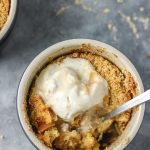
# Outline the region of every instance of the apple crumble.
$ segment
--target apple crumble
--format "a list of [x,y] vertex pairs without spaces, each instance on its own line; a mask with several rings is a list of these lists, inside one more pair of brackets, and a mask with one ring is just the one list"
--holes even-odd
[[[52,108],[47,105],[41,96],[36,92],[35,83],[40,73],[38,73],[33,82],[29,91],[29,96],[27,100],[27,112],[31,126],[34,132],[39,139],[47,146],[53,149],[64,150],[101,150],[106,149],[111,144],[122,134],[128,123],[130,119],[132,114],[132,109],[112,119],[104,121],[97,125],[82,131],[82,127],[86,124],[88,124],[87,120],[90,113],[94,113],[94,118],[97,119],[101,117],[103,113],[109,112],[124,103],[136,96],[137,92],[136,84],[130,73],[126,71],[121,70],[116,66],[108,60],[99,55],[88,52],[73,52],[73,53],[62,56],[48,63],[48,65],[56,64],[60,64],[67,58],[81,58],[89,61],[94,68],[96,72],[100,75],[107,81],[108,85],[108,91],[107,95],[103,99],[103,109],[100,109],[98,106],[93,108],[89,111],[86,111],[77,115],[69,122],[68,122],[57,115]],[[83,74],[87,74],[84,71]],[[60,106],[60,110],[62,109]]]
[[0,31],[2,29],[7,20],[9,14],[10,2],[9,0],[0,0]]

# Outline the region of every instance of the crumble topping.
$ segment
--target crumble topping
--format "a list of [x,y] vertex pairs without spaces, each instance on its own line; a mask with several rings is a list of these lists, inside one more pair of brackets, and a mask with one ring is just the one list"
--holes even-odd
[[0,31],[2,29],[7,20],[9,13],[10,1],[8,0],[0,0]]
[[[132,110],[128,110],[128,111],[112,119],[103,122],[95,128],[90,129],[85,132],[81,132],[78,129],[87,117],[86,115],[78,115],[71,123],[67,123],[57,116],[50,107],[47,106],[39,95],[35,92],[34,82],[30,90],[28,102],[27,109],[29,110],[28,117],[33,130],[39,139],[46,145],[54,149],[71,150],[101,150],[105,149],[116,140],[118,136],[122,134],[128,123],[130,119],[132,114]],[[108,112],[131,99],[137,94],[136,84],[133,78],[130,73],[124,70],[121,70],[116,66],[106,59],[99,55],[94,54],[90,52],[75,52],[58,58],[54,60],[49,64],[56,63],[60,64],[64,59],[68,57],[75,58],[82,58],[88,60],[93,66],[98,73],[108,82],[109,88],[109,93],[103,100],[103,104],[106,112]],[[96,109],[95,114],[99,116],[100,112]]]

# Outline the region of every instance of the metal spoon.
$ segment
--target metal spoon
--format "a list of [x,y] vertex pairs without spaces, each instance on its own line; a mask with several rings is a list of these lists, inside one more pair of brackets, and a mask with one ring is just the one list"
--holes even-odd
[[112,118],[128,110],[129,109],[141,104],[149,100],[150,100],[150,89],[148,90],[136,97],[127,102],[120,106],[115,109],[109,113],[104,116],[103,115],[103,120],[111,119]]
[[141,104],[149,100],[150,100],[150,89],[148,90],[147,91],[132,99],[122,105],[118,107],[112,111],[108,113],[103,116],[102,116],[97,120],[96,121],[93,117],[92,120],[93,118],[91,125],[90,123],[88,127],[88,119],[86,123],[77,129],[80,131],[86,127],[87,129],[85,130],[88,130],[90,128],[95,128],[105,121],[114,117],[128,110],[129,109]]

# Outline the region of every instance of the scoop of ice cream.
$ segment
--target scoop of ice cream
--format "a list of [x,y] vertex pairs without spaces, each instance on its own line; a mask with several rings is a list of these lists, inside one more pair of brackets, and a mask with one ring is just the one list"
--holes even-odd
[[107,81],[103,78],[95,71],[93,67],[89,61],[81,58],[66,58],[59,64],[52,64],[48,65],[45,69],[42,70],[39,76],[36,80],[35,85],[36,92],[41,96],[46,104],[53,109],[54,112],[60,117],[66,121],[70,121],[79,113],[84,112],[97,105],[103,106],[103,99],[108,93],[108,86]]

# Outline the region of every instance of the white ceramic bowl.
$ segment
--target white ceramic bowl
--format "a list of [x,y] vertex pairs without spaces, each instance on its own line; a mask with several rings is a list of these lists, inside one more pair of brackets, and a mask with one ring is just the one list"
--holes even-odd
[[17,9],[17,4],[18,0],[10,0],[10,6],[9,15],[6,22],[3,27],[0,31],[0,41],[2,41],[2,40],[10,30],[12,25],[15,18],[16,13]]
[[[25,133],[30,140],[38,149],[43,150],[47,150],[48,148],[41,143],[37,138],[33,132],[29,128],[25,118],[24,107],[24,102],[27,96],[27,93],[30,85],[33,78],[37,72],[49,59],[49,57],[55,57],[69,52],[73,49],[78,48],[83,44],[90,44],[93,48],[97,47],[95,48],[101,49],[96,52],[108,59],[122,69],[127,69],[132,75],[137,83],[138,88],[141,94],[142,91],[143,93],[143,85],[140,77],[138,73],[133,65],[128,59],[128,58],[121,53],[121,52],[110,46],[104,43],[98,41],[86,39],[71,39],[73,40],[69,40],[58,43],[52,46],[51,46],[38,55],[30,64],[25,71],[23,75],[19,86],[17,98],[17,106],[19,118],[22,127]],[[124,132],[109,148],[109,149],[114,150],[121,150],[125,148],[135,136],[138,131],[140,126],[143,119],[144,112],[145,108],[145,104],[143,104],[134,110],[134,111],[131,119],[126,128]]]

